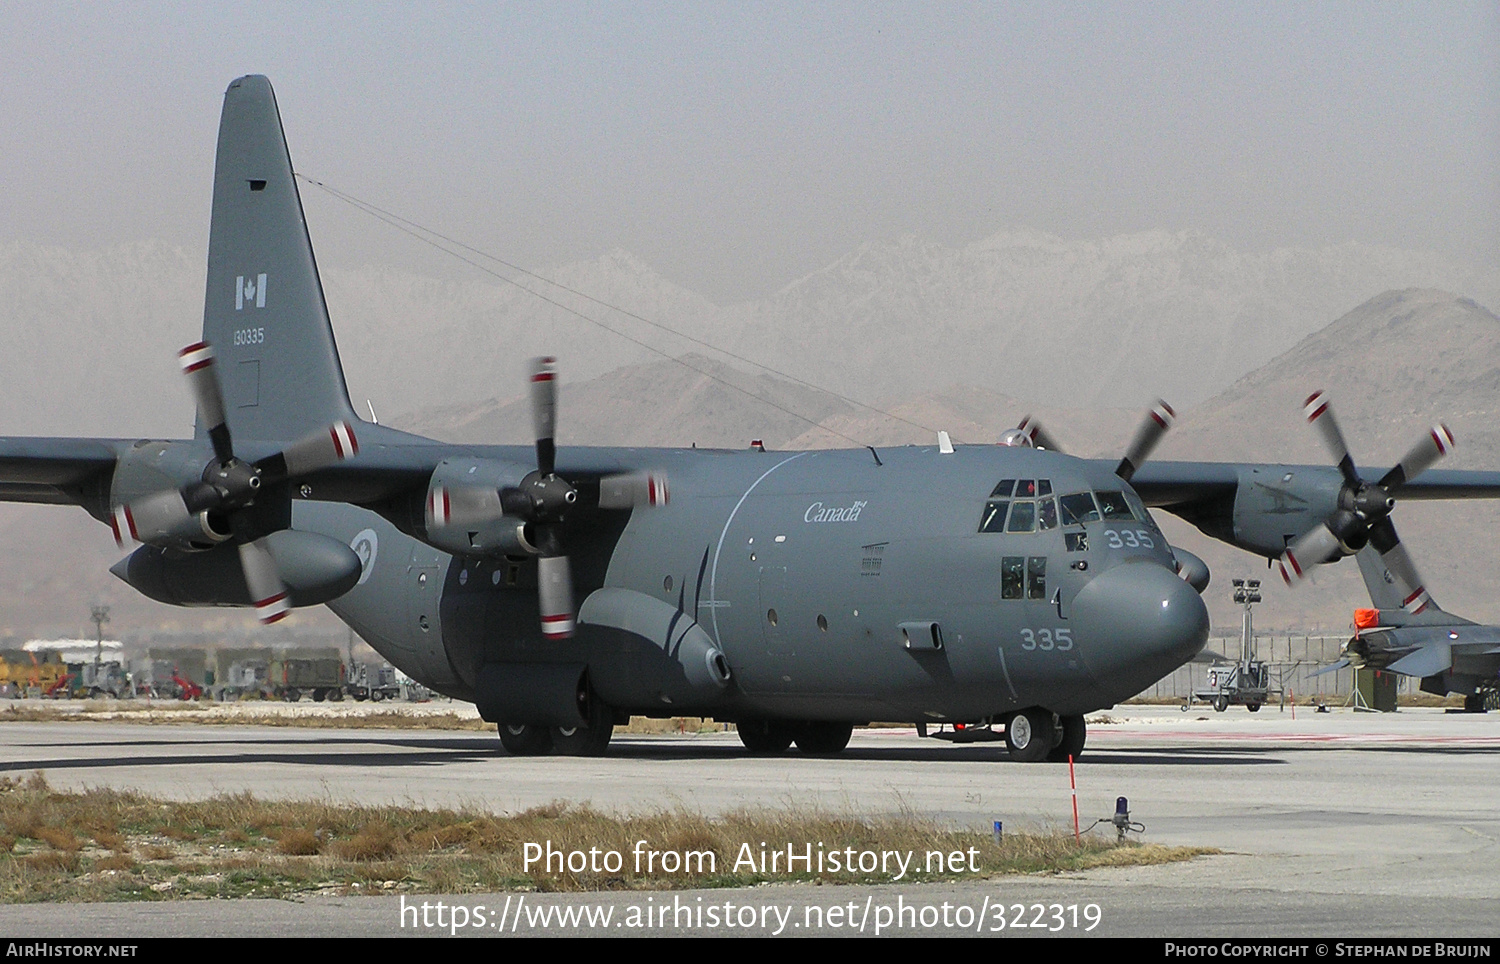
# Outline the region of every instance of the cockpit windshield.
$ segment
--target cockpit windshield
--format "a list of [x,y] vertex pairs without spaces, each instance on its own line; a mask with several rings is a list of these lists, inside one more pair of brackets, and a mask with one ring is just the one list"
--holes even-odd
[[1026,533],[1051,530],[1061,526],[1081,525],[1089,522],[1143,520],[1150,518],[1136,493],[1122,490],[1085,491],[1054,497],[1051,481],[1046,479],[1028,480],[1005,479],[995,486],[986,502],[978,531],[985,533]]
[[1121,491],[1100,491],[1095,494],[1104,520],[1130,520],[1135,518],[1130,507]]
[[1101,517],[1099,511],[1094,502],[1093,494],[1088,492],[1065,495],[1059,499],[1062,525],[1071,525],[1099,521]]

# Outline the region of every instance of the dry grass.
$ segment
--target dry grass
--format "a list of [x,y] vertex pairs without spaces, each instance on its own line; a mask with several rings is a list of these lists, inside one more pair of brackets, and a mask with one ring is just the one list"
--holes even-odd
[[[177,804],[120,791],[59,792],[37,774],[24,781],[0,780],[0,831],[15,844],[0,856],[0,902],[155,899],[201,897],[284,897],[301,893],[557,891],[741,886],[770,881],[885,882],[891,873],[823,870],[758,865],[761,850],[830,853],[843,850],[912,852],[907,880],[930,880],[1003,874],[1069,871],[1094,867],[1188,859],[1206,850],[1118,845],[1103,836],[1087,836],[1080,846],[1067,834],[1010,835],[997,843],[988,835],[945,827],[916,815],[876,820],[816,812],[742,811],[719,819],[682,811],[617,815],[559,802],[504,817],[478,811],[345,806],[324,802],[271,802],[243,794]],[[527,843],[562,853],[620,853],[619,865],[568,870],[566,858],[526,865]],[[978,870],[925,867],[927,852],[973,856]],[[659,857],[637,868],[633,855],[638,840]],[[660,855],[700,853],[696,866]],[[735,863],[749,852],[757,865]]]

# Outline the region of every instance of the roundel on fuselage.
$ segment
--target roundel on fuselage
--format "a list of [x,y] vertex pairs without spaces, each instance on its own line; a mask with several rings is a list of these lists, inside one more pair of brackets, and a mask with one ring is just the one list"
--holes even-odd
[[378,536],[374,530],[368,528],[359,532],[350,542],[350,547],[359,558],[361,565],[361,573],[356,585],[362,585],[370,578],[378,551]]

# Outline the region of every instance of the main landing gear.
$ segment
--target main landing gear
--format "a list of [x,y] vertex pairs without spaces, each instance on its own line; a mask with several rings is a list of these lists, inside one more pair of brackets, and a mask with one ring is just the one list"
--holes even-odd
[[566,727],[500,723],[498,727],[500,741],[505,750],[512,756],[536,756],[552,754],[570,756],[603,756],[607,751],[614,726],[613,710],[591,693],[583,712],[587,718],[585,723]]
[[817,721],[742,720],[736,725],[739,736],[746,749],[753,754],[773,754],[785,752],[794,741],[801,752],[811,755],[834,755],[845,749],[852,735],[852,724]]
[[1081,756],[1086,740],[1086,725],[1083,716],[1059,716],[1040,708],[1031,708],[1014,714],[1006,723],[1005,740],[1011,759],[1017,762],[1066,762],[1070,756],[1075,759]]

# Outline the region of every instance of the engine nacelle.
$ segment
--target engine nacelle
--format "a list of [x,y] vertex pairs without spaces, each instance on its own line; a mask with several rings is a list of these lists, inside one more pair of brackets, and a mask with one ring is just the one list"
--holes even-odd
[[[185,552],[153,546],[143,546],[111,568],[111,572],[146,596],[163,603],[182,606],[252,606],[237,546],[221,545],[208,551]],[[322,604],[341,596],[356,584],[361,574],[361,560],[349,546],[321,534],[296,530],[280,530],[264,538],[294,607]]]
[[212,451],[196,443],[143,440],[135,443],[119,457],[111,483],[110,503],[117,536],[124,542],[132,540],[185,552],[195,552],[211,549],[232,537],[226,520],[213,518],[208,512],[190,513],[177,492],[184,485],[202,480],[206,466],[213,461]]
[[1338,509],[1343,480],[1337,468],[1305,467],[1265,465],[1242,467],[1238,473],[1238,483],[1233,494],[1188,505],[1167,507],[1212,537],[1263,557],[1274,559],[1282,556],[1289,544],[1326,520]]
[[533,469],[521,464],[498,460],[459,458],[444,460],[435,468],[429,483],[425,521],[425,542],[450,554],[471,556],[534,555],[538,550],[525,538],[525,520],[505,515],[500,504],[499,489],[518,486]]

